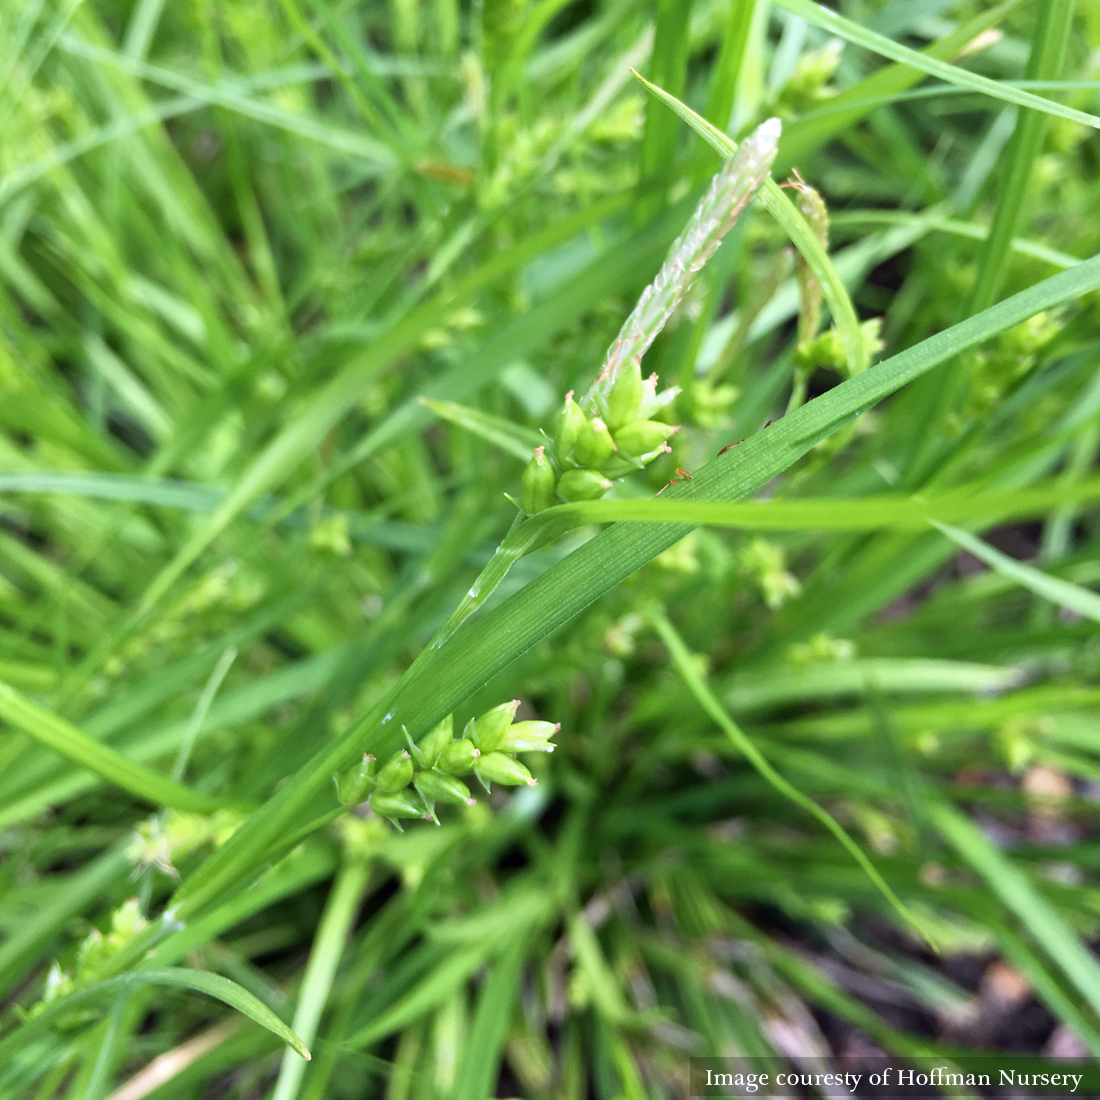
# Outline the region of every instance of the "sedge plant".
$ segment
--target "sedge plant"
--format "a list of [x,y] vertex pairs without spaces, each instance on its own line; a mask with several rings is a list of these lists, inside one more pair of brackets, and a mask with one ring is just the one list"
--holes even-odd
[[804,1057],[877,1050],[926,1067],[968,1050],[1100,1055],[1096,904],[1098,390],[1095,12],[1068,0],[831,7],[808,0],[525,2],[263,0],[185,5],[40,0],[0,14],[0,627],[0,1098],[560,1099],[681,1096],[690,1056]]

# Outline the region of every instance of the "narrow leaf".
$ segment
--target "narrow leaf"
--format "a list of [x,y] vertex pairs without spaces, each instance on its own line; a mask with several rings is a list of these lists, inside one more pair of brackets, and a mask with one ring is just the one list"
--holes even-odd
[[1006,555],[965,531],[940,522],[932,521],[934,526],[958,545],[983,561],[997,572],[1011,579],[1041,597],[1091,620],[1100,622],[1100,596],[1085,588],[1052,576],[1034,567],[1018,561]]
[[254,995],[229,979],[209,972],[182,968],[167,968],[156,970],[135,970],[74,992],[53,1002],[41,1012],[0,1041],[0,1066],[15,1053],[79,1006],[114,992],[136,990],[149,986],[170,986],[181,987],[204,993],[222,1002],[251,1019],[277,1036],[308,1061],[311,1057],[310,1052],[295,1033]]
[[885,494],[854,499],[831,498],[758,501],[618,500],[599,500],[554,506],[525,520],[507,535],[432,644],[438,645],[448,638],[469,615],[482,606],[519,558],[577,527],[600,522],[657,522],[732,527],[749,530],[794,530],[865,531],[883,529],[919,531],[934,520],[1043,515],[1070,501],[1100,499],[1100,479],[1087,482],[1046,484],[1012,492],[998,493],[965,488],[939,496],[903,497]]
[[153,804],[196,813],[207,814],[225,806],[227,802],[194,791],[122,756],[114,750],[95,740],[57,715],[40,707],[7,684],[0,683],[0,718],[79,765],[93,771],[107,781]]
[[934,824],[967,864],[980,874],[1007,907],[1013,911],[1096,1012],[1100,1012],[1100,964],[1021,870],[989,841],[981,830],[962,814],[943,803],[931,803],[930,807]]
[[525,461],[531,457],[532,450],[544,441],[543,437],[536,431],[459,403],[422,397],[419,403],[444,419],[477,435],[505,451]]
[[971,91],[983,93],[997,99],[1065,118],[1093,128],[1100,128],[1100,118],[1062,105],[1012,86],[973,73],[902,45],[874,31],[860,25],[810,0],[774,0],[777,6],[830,33],[884,56]]
[[702,708],[724,731],[730,740],[769,784],[782,795],[809,813],[828,829],[852,856],[877,889],[908,925],[919,933],[935,950],[935,944],[917,919],[900,900],[863,851],[832,816],[778,773],[755,745],[736,724],[700,675],[690,653],[672,624],[660,610],[650,609],[646,615],[668,648],[673,664]]

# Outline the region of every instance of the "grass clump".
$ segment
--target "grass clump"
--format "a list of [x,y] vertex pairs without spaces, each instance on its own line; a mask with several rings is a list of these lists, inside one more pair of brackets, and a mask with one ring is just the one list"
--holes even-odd
[[0,333],[0,932],[0,1097],[138,1097],[637,1098],[681,1095],[689,1055],[837,1056],[874,1048],[919,1062],[965,1048],[1100,1054],[1093,804],[1097,797],[1097,455],[1094,50],[1100,25],[1072,2],[864,6],[854,20],[808,0],[654,3],[248,0],[233,5],[88,2],[0,7]]

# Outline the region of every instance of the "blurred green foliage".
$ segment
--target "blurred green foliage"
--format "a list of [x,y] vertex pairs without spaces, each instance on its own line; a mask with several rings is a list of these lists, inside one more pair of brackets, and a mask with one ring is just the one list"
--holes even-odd
[[[0,1097],[205,1097],[632,1100],[683,1095],[689,1055],[886,1051],[921,1061],[953,1045],[1100,1053],[1100,846],[1100,647],[1097,643],[1098,304],[1097,66],[1100,8],[1094,0],[843,2],[828,11],[794,0],[357,0],[27,0],[0,5],[0,845]],[[784,119],[776,181],[795,167],[829,212],[814,268],[795,264],[774,188],[737,223],[643,362],[682,393],[661,415],[681,427],[662,454],[599,501],[514,530],[524,462],[553,429],[565,392],[589,389],[615,335],[720,163],[712,148],[630,76],[633,66],[737,142],[767,116]],[[384,761],[454,710],[455,730],[516,698],[519,721],[561,722],[554,752],[523,757],[537,785],[499,786],[397,832],[364,807],[347,812],[332,781],[369,751]],[[807,508],[760,530],[707,505],[748,495]],[[940,953],[923,943],[806,800],[849,834]],[[912,511],[963,486],[976,503],[938,518],[970,529],[932,528]],[[925,55],[884,60],[868,30]],[[843,332],[881,362],[859,371]],[[309,1063],[282,1044],[288,1025],[313,1053]],[[701,501],[690,520],[661,506]]]

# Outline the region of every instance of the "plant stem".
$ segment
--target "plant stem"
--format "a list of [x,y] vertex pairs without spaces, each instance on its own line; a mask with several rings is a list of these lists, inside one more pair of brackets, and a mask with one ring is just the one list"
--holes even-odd
[[[685,86],[692,0],[657,0],[654,46],[651,67],[653,82],[668,90],[672,95],[681,96]],[[639,178],[644,179],[657,173],[673,161],[679,130],[673,119],[654,102],[648,101],[646,107],[646,122],[642,141]],[[656,195],[639,204],[635,223],[640,225],[650,220],[664,204],[663,195]]]
[[[370,862],[356,858],[345,863],[333,884],[315,937],[301,988],[292,1027],[307,1046],[311,1045],[316,1035],[318,1024],[327,1001],[348,934],[364,890],[370,870]],[[272,1100],[295,1100],[307,1062],[288,1047],[285,1052]]]
[[736,98],[757,0],[731,0],[724,34],[710,89],[705,115],[708,120],[724,132],[728,129]]
[[[1036,110],[1020,110],[1012,137],[1003,153],[1003,170],[998,187],[996,212],[979,261],[978,275],[968,304],[967,315],[977,313],[993,304],[1005,277],[1007,257],[1020,222],[1034,164],[1041,151],[1049,121],[1049,115]],[[1039,0],[1037,18],[1025,77],[1029,80],[1058,80],[1062,72],[1076,0]]]

